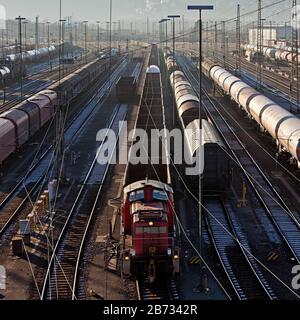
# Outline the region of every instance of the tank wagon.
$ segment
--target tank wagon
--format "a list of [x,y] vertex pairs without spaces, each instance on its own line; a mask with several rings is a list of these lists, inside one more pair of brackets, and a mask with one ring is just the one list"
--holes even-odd
[[[274,60],[285,63],[286,64],[291,64],[291,63],[296,61],[298,55],[298,59],[300,62],[300,51],[296,52],[295,50],[293,54],[292,53],[293,49],[290,47],[263,47],[262,50],[263,54],[265,58],[270,60]],[[257,52],[258,52],[258,47],[254,45],[246,44],[242,44],[240,48],[244,51],[244,55],[249,58],[250,61],[255,60]]]
[[[50,48],[41,48],[36,50],[32,50],[26,51],[22,53],[22,59],[24,63],[30,63],[32,62],[37,60],[35,59],[41,60],[48,57],[50,53],[51,54],[54,54],[57,50],[58,49],[54,46],[52,45],[48,47]],[[6,56],[6,61],[9,63],[16,63],[20,61],[21,59],[21,53],[17,53],[15,54],[10,54]]]
[[2,49],[4,57],[5,56],[11,54],[12,54],[18,50],[18,47],[15,45],[6,45],[8,46],[4,46]]
[[[231,177],[231,163],[226,151],[225,143],[215,127],[207,116],[203,109],[201,113],[202,129],[202,142],[204,150],[204,170],[202,173],[203,189],[204,193],[209,194],[222,193],[230,185]],[[176,103],[178,114],[184,134],[190,160],[196,157],[199,152],[200,145],[196,135],[200,128],[199,107],[199,100],[194,91],[190,83],[183,72],[177,65],[177,70],[173,72],[173,68],[169,70],[170,74],[170,83]],[[199,181],[199,175],[191,175],[189,178],[193,187],[198,189]]]
[[[176,242],[176,231],[175,227],[173,190],[171,186],[169,167],[162,159],[167,156],[165,145],[162,149],[165,154],[160,155],[155,164],[151,164],[151,144],[149,140],[149,145],[145,144],[145,155],[142,162],[133,164],[133,144],[130,150],[128,163],[124,179],[123,198],[121,209],[121,234],[123,274],[136,276],[147,275],[151,283],[160,277],[179,272],[179,254]],[[138,115],[135,128],[135,134],[141,129],[145,130],[150,137],[153,129],[164,130],[164,110],[162,96],[162,89],[160,69],[152,63],[157,63],[157,45],[152,45],[150,64],[147,70],[143,92],[141,97]],[[134,135],[134,140],[138,137]]]
[[0,84],[3,84],[8,81],[12,78],[11,70],[7,67],[5,66],[1,66],[0,69]]
[[22,68],[20,63],[6,63],[8,62],[0,58],[0,86],[2,87],[7,85],[11,83],[11,81],[14,81],[20,77],[22,73],[23,77],[26,76],[27,70],[26,66],[22,64]]
[[46,58],[50,55],[54,55],[57,51],[57,49],[55,46],[51,46],[48,48],[41,48],[37,50],[29,50],[22,53],[23,67],[21,71],[21,53],[11,53],[7,55],[0,59],[0,84],[7,84],[11,81],[16,79],[20,77],[22,72],[23,76],[27,75],[26,74],[26,64],[34,62],[37,60],[42,60]]
[[259,125],[261,129],[269,133],[276,142],[280,152],[285,151],[291,155],[291,161],[300,167],[300,119],[244,82],[240,79],[218,65],[208,60],[203,62],[203,67],[205,74],[209,76],[220,89],[233,100]]

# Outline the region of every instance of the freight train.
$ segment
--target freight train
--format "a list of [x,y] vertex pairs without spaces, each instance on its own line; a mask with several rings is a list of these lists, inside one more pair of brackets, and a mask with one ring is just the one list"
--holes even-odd
[[[194,91],[189,81],[178,65],[176,59],[169,50],[165,52],[165,61],[170,77],[170,84],[173,91],[175,101],[177,106],[178,114],[185,137],[185,142],[188,148],[190,161],[198,155],[200,146],[196,134],[200,129],[199,106],[199,100]],[[203,192],[207,194],[223,193],[229,186],[231,181],[231,161],[227,154],[225,143],[217,130],[206,114],[204,110],[201,111],[202,131],[202,140],[204,155],[204,165],[202,166],[204,170],[201,174],[203,183]],[[199,184],[199,175],[191,175],[189,178],[191,184],[195,189]]]
[[[17,44],[13,45],[7,45],[1,48],[2,56],[7,56],[7,55],[15,53],[18,49],[19,48],[15,45]],[[31,50],[31,47],[29,46],[27,46],[28,49],[30,47]]]
[[46,90],[40,92],[27,100],[27,101],[8,111],[0,115],[0,164],[23,145],[41,128],[50,120],[54,113],[54,107],[57,96],[55,91]]
[[5,113],[0,114],[0,167],[6,159],[20,148],[48,122],[53,116],[55,112],[55,107],[58,97],[60,105],[64,108],[68,106],[74,98],[75,98],[81,93],[88,89],[89,85],[100,76],[108,69],[109,62],[106,60],[102,61],[97,59],[64,78],[60,81],[50,85],[47,89],[36,94]]
[[137,64],[134,70],[130,76],[124,76],[120,77],[116,84],[116,95],[119,101],[122,102],[126,102],[133,101],[136,97],[137,90],[137,86],[142,67],[142,63],[137,63]]
[[[58,49],[54,46],[52,45],[48,47],[50,48],[41,48],[36,50],[32,50],[26,51],[22,53],[22,61],[25,63],[29,63],[49,57],[49,55],[54,54],[57,50]],[[14,54],[10,54],[6,56],[5,60],[9,63],[16,63],[20,61],[21,59],[21,53],[16,53]]]
[[49,56],[53,55],[57,52],[57,48],[55,46],[51,46],[48,48],[41,48],[37,50],[31,50],[23,52],[22,57],[23,65],[21,69],[21,53],[12,53],[7,55],[3,58],[0,59],[0,86],[4,86],[10,83],[10,81],[20,78],[21,74],[26,77],[27,68],[26,70],[26,64],[42,60],[49,57]]
[[11,69],[6,66],[0,66],[0,85],[3,84],[7,83],[8,81],[14,77],[16,77],[20,74],[18,73],[16,76],[12,75]]
[[[129,159],[124,179],[123,198],[121,209],[121,225],[122,267],[124,275],[145,276],[152,283],[163,275],[179,273],[179,249],[176,242],[176,235],[173,190],[171,186],[169,167],[162,159],[167,156],[166,146],[161,147],[163,151],[155,165],[151,163],[151,145],[145,147],[146,157],[140,162],[134,165],[134,143],[129,151]],[[138,131],[143,128],[150,137],[152,129],[162,130],[165,126],[164,119],[164,109],[162,95],[162,86],[160,69],[157,65],[157,46],[153,44],[145,80],[143,92],[141,98],[135,129],[134,141],[138,139]]]
[[7,62],[3,62],[2,64],[0,61],[0,87],[4,87],[9,84],[10,84],[10,82],[20,78],[21,76],[25,77],[27,72],[27,69],[25,65],[23,65],[22,68],[20,63],[12,63],[8,64]]
[[[281,62],[286,64],[290,64],[297,61],[297,58],[300,62],[300,51],[298,51],[298,54],[294,49],[294,53],[292,53],[293,49],[292,47],[263,47],[262,49],[262,53],[265,57],[267,59],[276,61]],[[244,54],[250,61],[255,60],[257,59],[258,47],[254,45],[246,44],[242,45],[241,46],[242,51],[243,49]]]
[[276,142],[280,153],[284,151],[290,153],[290,162],[297,164],[300,169],[300,119],[291,113],[244,82],[240,79],[218,65],[207,59],[203,61],[203,69],[205,74],[222,90],[224,94],[229,96],[233,100],[256,122],[262,130],[268,132]]

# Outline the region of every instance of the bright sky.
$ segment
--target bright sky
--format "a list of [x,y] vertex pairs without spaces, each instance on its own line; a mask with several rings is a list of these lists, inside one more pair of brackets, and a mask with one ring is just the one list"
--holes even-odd
[[[226,19],[236,16],[236,5],[240,2],[242,11],[249,11],[257,7],[257,1],[241,0],[213,0],[203,1],[199,0],[194,1],[178,0],[113,0],[113,20],[126,20],[131,19],[137,20],[144,19],[148,15],[152,19],[158,19],[169,14],[184,14],[187,19],[193,18],[197,19],[197,14],[186,11],[187,4],[212,4],[216,6],[214,12],[205,12],[205,18],[213,20]],[[8,18],[14,18],[20,14],[28,19],[32,19],[38,14],[41,20],[48,19],[53,20],[58,20],[59,14],[59,0],[46,1],[38,0],[0,0],[0,2],[6,9]],[[75,20],[88,20],[92,22],[98,20],[107,21],[109,16],[109,0],[62,0],[63,6],[63,17],[73,15]],[[277,0],[263,0],[264,5]],[[286,7],[291,1],[286,0]]]

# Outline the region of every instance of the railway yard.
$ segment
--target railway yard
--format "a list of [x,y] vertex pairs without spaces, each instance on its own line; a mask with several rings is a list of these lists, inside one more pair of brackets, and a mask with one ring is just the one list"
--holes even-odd
[[[124,22],[97,23],[91,26],[87,21],[73,25],[69,18],[52,25],[48,22],[48,36],[38,41],[38,19],[33,23],[32,44],[23,45],[18,33],[7,36],[0,63],[0,300],[109,300],[158,302],[162,301],[215,300],[240,301],[251,300],[274,301],[284,300],[295,301],[300,299],[300,283],[297,277],[300,271],[300,70],[299,27],[261,24],[261,14],[284,1],[264,5],[258,0],[258,6],[247,14],[256,22],[244,22],[247,10],[241,14],[239,4],[235,18],[219,22],[192,20],[190,25],[183,19],[178,27],[173,16],[152,23],[152,34],[147,20],[145,34],[131,23],[127,30]],[[193,7],[200,11],[208,8]]]

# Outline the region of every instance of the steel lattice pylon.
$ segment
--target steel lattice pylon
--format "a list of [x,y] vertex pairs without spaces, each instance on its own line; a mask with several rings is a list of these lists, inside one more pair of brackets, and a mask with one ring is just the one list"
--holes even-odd
[[239,75],[240,75],[241,71],[241,32],[240,25],[241,27],[240,20],[240,6],[238,3],[237,7],[237,11],[236,30],[236,74]]
[[[290,91],[293,92],[295,88],[296,92],[297,112],[300,112],[299,101],[300,97],[299,86],[299,54],[298,50],[299,46],[298,33],[298,29],[297,4],[297,0],[292,0],[292,42],[292,59],[291,72],[290,87]],[[296,85],[293,84],[296,83]]]
[[262,5],[261,0],[258,0],[258,17],[257,36],[257,61],[256,80],[256,84],[257,88],[261,88],[262,80],[262,67],[263,69],[262,60],[263,38],[262,21]]

